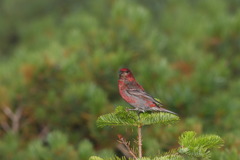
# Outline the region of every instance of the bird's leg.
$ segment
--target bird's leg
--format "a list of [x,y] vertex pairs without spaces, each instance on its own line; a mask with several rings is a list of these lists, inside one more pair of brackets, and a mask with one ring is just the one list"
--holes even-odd
[[146,110],[142,110],[138,109],[137,112],[138,110],[138,115],[139,117],[140,113],[144,113],[145,111]]
[[126,108],[126,112],[128,112],[127,115],[132,118],[136,121],[138,120],[136,119],[135,118],[130,112],[127,111],[138,111],[138,109],[134,108],[135,109]]
[[138,111],[138,114],[142,113],[140,112],[145,112],[145,110],[136,108],[132,109],[129,109],[128,107],[127,111]]

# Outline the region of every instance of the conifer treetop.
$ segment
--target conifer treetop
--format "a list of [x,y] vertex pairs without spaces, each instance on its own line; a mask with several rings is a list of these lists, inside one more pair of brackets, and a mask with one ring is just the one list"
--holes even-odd
[[160,124],[165,125],[172,124],[179,120],[179,117],[176,115],[168,113],[162,112],[149,112],[139,113],[135,111],[127,111],[127,109],[126,107],[118,106],[113,113],[106,114],[99,117],[97,121],[97,125],[98,127],[113,126],[141,126],[155,124]]

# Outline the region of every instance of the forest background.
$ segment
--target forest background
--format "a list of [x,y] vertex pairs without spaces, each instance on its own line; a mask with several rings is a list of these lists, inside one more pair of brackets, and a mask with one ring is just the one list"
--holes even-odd
[[148,156],[161,154],[170,149],[178,147],[177,138],[183,131],[192,130],[200,134],[214,133],[221,136],[225,142],[224,147],[213,152],[212,159],[237,160],[240,153],[240,124],[239,120],[240,108],[240,1],[234,0],[180,0],[150,0],[100,0],[96,1],[78,0],[43,0],[39,1],[17,0],[0,0],[0,7],[0,159],[7,160],[18,160],[79,159],[83,160],[92,155],[98,155],[102,157],[108,157],[115,154],[120,155],[116,141],[118,133],[130,139],[136,137],[136,133],[129,128],[97,128],[96,121],[99,116],[113,111],[115,107],[120,105],[129,106],[120,97],[117,86],[118,70],[122,67],[130,67],[138,82],[144,86],[145,90],[161,100],[169,110],[176,112],[181,118],[180,122],[172,126],[155,126],[144,128],[144,155]]

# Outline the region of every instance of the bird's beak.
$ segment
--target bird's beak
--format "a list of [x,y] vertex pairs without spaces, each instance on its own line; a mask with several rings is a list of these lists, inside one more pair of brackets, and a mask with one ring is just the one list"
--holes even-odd
[[118,74],[119,74],[119,78],[121,78],[122,72],[123,71],[119,71]]

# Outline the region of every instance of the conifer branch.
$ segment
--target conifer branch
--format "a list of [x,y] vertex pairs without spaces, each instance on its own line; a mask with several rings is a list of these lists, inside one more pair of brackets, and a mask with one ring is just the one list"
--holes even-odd
[[[139,153],[138,158],[130,148],[128,143],[121,138],[119,142],[123,144],[127,148],[128,152],[132,155],[134,159],[143,160],[151,160],[148,158],[142,157],[142,134],[141,129],[144,125],[159,124],[171,124],[179,120],[178,116],[172,114],[160,112],[152,112],[138,113],[134,111],[128,111],[122,106],[116,108],[114,112],[109,114],[103,115],[98,118],[97,123],[98,127],[111,126],[119,125],[126,126],[136,126],[138,129],[138,151]],[[191,131],[187,131],[182,134],[179,138],[179,142],[180,146],[179,148],[174,150],[163,156],[152,158],[155,160],[184,160],[183,156],[188,156],[197,158],[201,158],[208,159],[211,157],[210,152],[211,149],[221,147],[223,144],[223,140],[219,136],[215,135],[204,135],[197,137],[195,132]],[[115,157],[108,160],[124,160],[124,158]]]
[[92,156],[88,159],[91,160],[105,160],[101,158],[96,156]]
[[98,118],[97,123],[98,127],[111,126],[137,126],[142,125],[140,126],[155,124],[164,124],[162,125],[172,124],[179,120],[179,117],[175,115],[167,113],[159,112],[150,112],[140,113],[138,116],[138,113],[134,111],[125,111],[127,110],[123,107],[120,106],[116,108],[114,112],[109,114],[103,115]]
[[162,112],[155,112],[151,113],[145,112],[147,113],[141,113],[140,116],[141,123],[144,125],[159,124],[163,124],[165,125],[172,124],[179,120],[179,117],[173,114]]
[[224,142],[223,141],[219,136],[215,135],[205,135],[197,137],[196,138],[196,133],[192,131],[186,131],[181,135],[179,139],[179,143],[181,146],[178,150],[178,151],[180,154],[184,154],[193,157],[197,157],[201,158],[210,159],[211,155],[210,154],[210,149],[217,148],[221,147],[222,146]]

